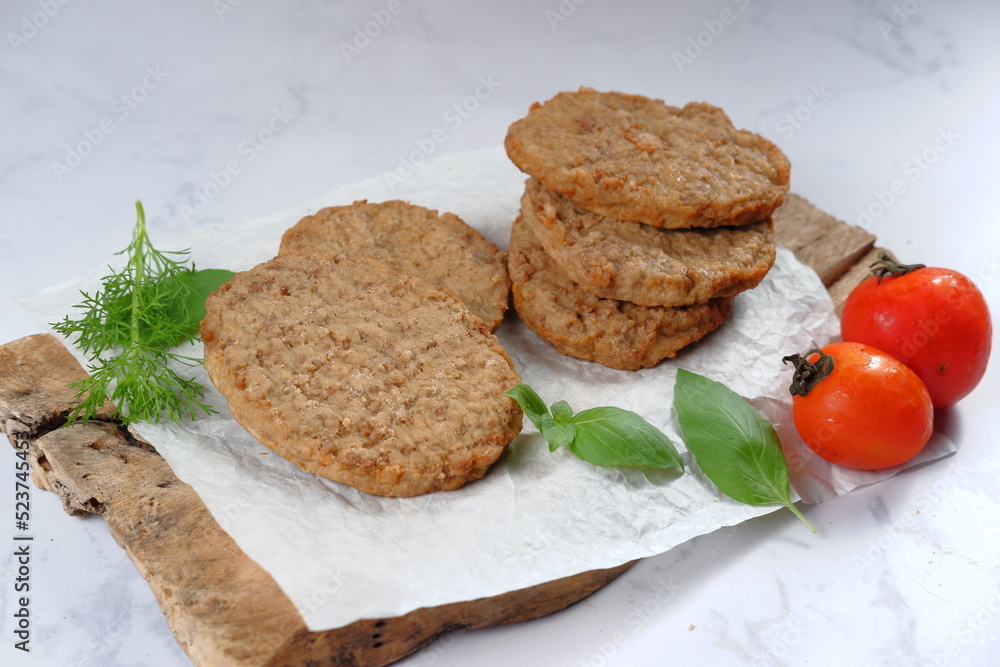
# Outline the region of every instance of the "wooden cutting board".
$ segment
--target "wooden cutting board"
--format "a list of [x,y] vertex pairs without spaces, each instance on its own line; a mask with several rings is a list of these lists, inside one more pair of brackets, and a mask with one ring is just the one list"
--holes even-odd
[[[632,563],[605,570],[593,571],[493,597],[421,609],[393,618],[359,621],[339,629],[312,633],[269,574],[247,557],[215,521],[192,488],[179,480],[155,450],[109,419],[59,429],[75,401],[66,384],[83,376],[85,371],[54,337],[41,333],[0,346],[0,419],[13,446],[27,442],[35,485],[58,494],[70,516],[100,513],[151,588],[175,636],[196,665],[256,666],[263,665],[304,665],[384,666],[422,648],[443,633],[459,629],[472,629],[536,618],[564,608],[593,593],[624,572]],[[875,259],[874,236],[837,220],[793,194],[775,216],[776,238],[819,274],[839,309],[850,290],[867,274],[867,266]]]

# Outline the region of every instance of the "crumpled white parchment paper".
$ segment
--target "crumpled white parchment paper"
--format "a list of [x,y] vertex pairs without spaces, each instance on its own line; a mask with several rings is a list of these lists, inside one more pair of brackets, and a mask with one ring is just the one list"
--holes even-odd
[[[260,445],[235,422],[200,366],[190,370],[207,389],[207,400],[220,414],[181,424],[137,424],[136,429],[166,459],[180,479],[192,486],[224,529],[275,578],[313,631],[339,627],[363,618],[394,617],[422,607],[486,597],[661,553],[694,537],[775,510],[781,506],[749,507],[723,497],[698,469],[680,437],[671,405],[676,369],[682,367],[722,382],[749,400],[777,429],[792,467],[794,490],[806,501],[819,502],[896,474],[896,469],[868,474],[836,468],[811,453],[800,441],[792,423],[788,390],[792,368],[782,365],[781,356],[822,346],[836,338],[838,329],[830,298],[816,275],[781,248],[776,263],[761,286],[738,297],[732,316],[718,331],[654,368],[629,373],[559,355],[510,315],[497,333],[525,382],[531,384],[547,403],[566,399],[575,410],[610,404],[637,412],[668,434],[682,452],[688,472],[602,469],[580,461],[564,448],[552,454],[530,423],[485,478],[457,491],[407,499],[378,498],[306,473]],[[157,238],[156,246],[171,249],[190,247],[196,266],[244,270],[275,255],[283,231],[322,206],[347,204],[357,199],[401,199],[457,214],[505,249],[511,222],[516,216],[524,178],[497,148],[443,157],[426,164],[393,188],[381,177],[337,189],[319,200],[270,215],[200,232],[173,244]],[[43,322],[53,322],[72,312],[81,290],[96,290],[114,257],[86,277],[20,301]],[[937,435],[910,467],[954,451],[954,444]],[[200,343],[188,352],[201,357]]]

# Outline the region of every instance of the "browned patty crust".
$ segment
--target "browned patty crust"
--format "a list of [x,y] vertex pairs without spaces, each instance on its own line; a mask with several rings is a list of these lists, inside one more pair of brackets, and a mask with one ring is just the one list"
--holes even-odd
[[632,370],[653,366],[662,359],[674,357],[682,347],[699,339],[722,324],[731,310],[733,297],[713,299],[707,303],[678,308],[650,307],[599,297],[579,286],[558,269],[520,218],[513,224],[507,257],[515,309],[525,324],[562,354],[599,363],[613,368]]
[[782,202],[789,185],[790,161],[772,142],[752,132],[736,129],[722,110],[706,103],[690,103],[680,109],[643,96],[581,88],[578,92],[562,92],[543,104],[533,104],[526,117],[511,124],[504,144],[514,164],[553,191],[563,195],[584,208],[610,218],[670,228],[701,227],[742,224],[767,218]]
[[278,257],[240,273],[208,298],[201,330],[204,343],[204,364],[213,383],[227,400],[234,417],[257,440],[305,470],[375,495],[410,496],[455,489],[483,476],[521,429],[521,411],[504,392],[520,381],[512,363],[484,322],[447,291],[366,257],[291,255]]
[[759,285],[774,262],[776,253],[771,220],[732,227],[666,229],[599,216],[577,206],[564,197],[543,188],[536,179],[529,179],[522,199],[521,216],[552,260],[577,284],[599,296],[650,306],[683,306],[736,294]]
[[479,232],[452,213],[443,213],[397,200],[375,203],[362,200],[346,206],[324,208],[301,220],[283,234],[279,255],[293,253],[352,254],[368,256],[453,292],[494,330],[500,325],[508,304],[509,284],[503,253]]

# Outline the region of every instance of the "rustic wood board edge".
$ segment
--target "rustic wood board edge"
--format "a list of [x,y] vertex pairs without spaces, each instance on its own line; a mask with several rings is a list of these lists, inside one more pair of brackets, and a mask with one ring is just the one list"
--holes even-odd
[[[101,513],[112,532],[151,587],[177,640],[198,665],[385,665],[411,653],[443,633],[529,619],[559,610],[594,592],[632,565],[588,572],[490,598],[420,609],[397,618],[359,621],[341,629],[310,633],[296,610],[268,573],[246,556],[212,516],[191,487],[178,479],[164,460],[149,445],[135,439],[118,423],[95,420],[85,425],[59,428],[74,401],[65,384],[82,376],[83,370],[53,336],[40,333],[0,347],[0,415],[12,444],[27,442],[35,485],[58,494],[69,514]],[[336,582],[317,581],[317,595],[335,595]]]
[[[0,346],[0,418],[12,444],[27,442],[36,486],[58,494],[69,514],[102,513],[112,533],[151,587],[178,642],[198,665],[386,665],[414,652],[448,631],[479,628],[535,618],[558,611],[588,596],[624,572],[631,564],[585,573],[493,597],[421,609],[396,618],[359,621],[341,629],[309,633],[301,617],[268,573],[244,554],[212,516],[191,487],[180,481],[151,446],[135,439],[121,425],[104,420],[70,428],[58,428],[75,401],[65,384],[83,376],[84,371],[54,337],[40,333]],[[785,206],[775,217],[775,238],[813,268],[828,287],[838,311],[851,288],[863,278],[875,254],[873,235],[839,221],[792,194]],[[328,582],[318,582],[317,595],[335,594]]]

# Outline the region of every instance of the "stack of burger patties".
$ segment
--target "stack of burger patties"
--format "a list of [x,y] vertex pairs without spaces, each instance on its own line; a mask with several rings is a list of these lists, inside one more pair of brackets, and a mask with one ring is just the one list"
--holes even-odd
[[680,109],[646,97],[581,88],[532,106],[526,117],[511,124],[505,143],[508,156],[528,176],[519,217],[513,224],[507,258],[515,309],[525,324],[562,354],[629,371],[649,367],[718,328],[731,312],[735,295],[759,285],[776,258],[771,215],[787,194],[790,168],[787,158],[775,145],[757,134],[735,128],[722,109],[703,103],[690,103]]

